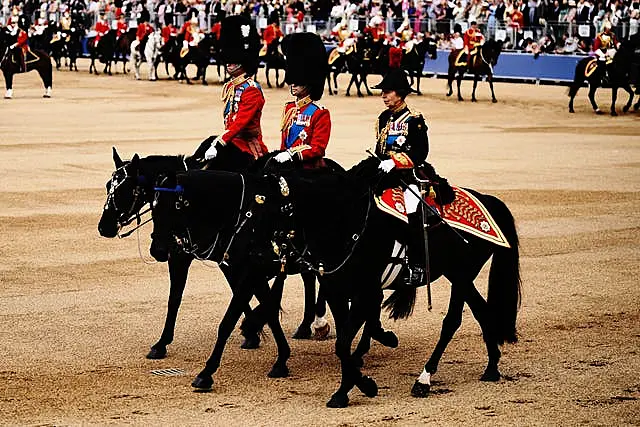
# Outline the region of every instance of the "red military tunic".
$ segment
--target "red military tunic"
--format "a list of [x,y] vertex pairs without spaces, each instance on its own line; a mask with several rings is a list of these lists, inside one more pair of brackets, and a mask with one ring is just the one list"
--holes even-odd
[[24,30],[20,29],[18,33],[18,34],[16,43],[18,48],[19,46],[22,50],[24,55],[26,55],[28,48],[28,35]]
[[95,26],[95,30],[97,34],[95,38],[95,42],[98,42],[103,35],[110,31],[110,27],[107,23],[102,21],[98,21]]
[[280,28],[280,27],[274,24],[271,24],[265,28],[263,32],[263,39],[265,42],[267,46],[271,44],[275,39],[279,39],[284,36]]
[[142,41],[146,36],[154,31],[153,27],[148,23],[146,22],[142,22],[144,23],[139,24],[137,28],[136,35],[136,39],[140,41]]
[[373,27],[371,26],[367,26],[364,30],[365,35],[366,34],[371,34],[372,37],[375,42],[379,41],[380,39],[384,39],[386,31],[385,30],[382,26],[377,26]]
[[194,39],[192,27],[191,23],[189,21],[184,23],[180,31],[184,36],[184,40],[188,43],[192,42]]
[[285,103],[281,125],[281,150],[288,150],[291,155],[301,161],[307,167],[319,167],[324,166],[323,158],[329,141],[331,129],[331,121],[329,111],[314,103],[308,96],[301,100]]
[[127,23],[125,22],[118,21],[117,24],[117,37],[120,37],[127,33],[128,27]]
[[480,32],[473,29],[474,28],[470,28],[464,33],[463,40],[463,45],[469,53],[484,40],[484,36]]
[[212,27],[211,32],[214,35],[215,39],[215,40],[219,40],[220,36],[221,24],[221,22],[216,22]]
[[598,34],[594,40],[593,47],[593,51],[600,49],[605,51],[608,49],[613,49],[617,48],[618,42],[614,32],[606,33],[603,32]]
[[168,25],[162,28],[161,34],[163,41],[165,44],[169,42],[170,38],[170,37],[178,35],[177,34],[177,29],[171,24]]
[[262,111],[265,101],[260,85],[252,79],[242,75],[226,83],[223,88],[222,99],[225,104],[224,115],[225,132],[220,137],[224,145],[231,143],[242,151],[251,155],[256,159],[266,154],[268,150],[262,140],[261,123]]

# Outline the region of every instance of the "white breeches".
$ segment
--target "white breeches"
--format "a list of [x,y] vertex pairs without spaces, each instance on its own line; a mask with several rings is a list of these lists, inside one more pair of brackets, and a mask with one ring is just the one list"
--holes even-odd
[[416,212],[419,205],[420,201],[416,194],[421,194],[416,184],[410,184],[408,188],[404,192],[405,208],[407,214],[412,214]]

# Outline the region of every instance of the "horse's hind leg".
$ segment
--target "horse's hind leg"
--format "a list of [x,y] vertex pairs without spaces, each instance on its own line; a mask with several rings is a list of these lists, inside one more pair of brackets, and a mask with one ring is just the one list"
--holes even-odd
[[591,103],[592,107],[596,114],[603,114],[601,110],[599,108],[596,102],[595,98],[595,94],[598,88],[596,84],[592,82],[589,86],[589,92],[588,96]]
[[489,307],[486,301],[480,294],[471,281],[467,287],[468,290],[466,300],[468,305],[481,328],[488,353],[488,363],[486,369],[481,378],[482,381],[498,381],[501,375],[498,369],[498,364],[501,354],[499,349],[495,331],[495,326],[489,314]]
[[462,71],[458,71],[456,80],[457,84],[458,100],[458,101],[462,101],[464,100],[462,97],[461,92],[461,88],[460,90],[462,77],[463,72]]
[[628,101],[623,108],[623,112],[628,112],[631,107],[633,101],[634,95],[633,91],[629,83],[626,83],[623,87],[627,92],[629,94],[629,98]]
[[[265,66],[265,72],[266,80],[268,88],[272,88],[272,86],[270,82],[269,76],[269,72],[270,68],[267,66]],[[277,82],[276,83],[277,85]]]
[[328,73],[327,76],[327,84],[329,89],[329,93],[330,95],[334,95],[334,93],[331,84],[331,80],[330,73]]
[[373,96],[373,94],[368,86],[367,77],[366,73],[361,76],[361,81],[363,82],[368,96]]
[[464,304],[463,292],[458,288],[458,283],[452,281],[452,285],[448,311],[443,321],[441,333],[439,339],[433,352],[424,367],[423,371],[412,387],[411,394],[415,397],[426,397],[429,393],[431,384],[430,377],[437,372],[439,362],[445,350],[455,333],[462,323],[462,315]]
[[43,95],[44,98],[51,98],[52,90],[52,71],[53,73],[52,67],[50,61],[47,63],[45,60],[45,66],[37,68],[37,70],[44,84],[45,92]]
[[478,81],[479,77],[478,74],[474,74],[474,78],[473,85],[471,102],[477,102],[476,96],[475,95]]
[[448,91],[446,95],[448,97],[450,97],[453,93],[452,84],[455,78],[455,70],[454,68],[453,73],[451,69],[450,69],[448,73],[448,78],[447,83]]

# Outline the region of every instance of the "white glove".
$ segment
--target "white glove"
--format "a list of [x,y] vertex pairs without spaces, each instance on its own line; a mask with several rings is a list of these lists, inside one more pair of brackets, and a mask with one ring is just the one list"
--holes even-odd
[[278,163],[283,163],[288,161],[292,161],[292,157],[290,153],[288,151],[284,151],[274,156],[275,161],[280,162]]
[[389,173],[395,166],[395,162],[391,159],[387,159],[380,162],[378,169],[384,171],[385,173]]
[[10,48],[11,49],[15,49],[17,47],[17,43],[15,43],[11,45]]

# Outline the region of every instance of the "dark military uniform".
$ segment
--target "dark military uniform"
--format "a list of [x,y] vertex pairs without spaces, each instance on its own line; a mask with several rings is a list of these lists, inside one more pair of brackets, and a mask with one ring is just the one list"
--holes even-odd
[[[417,183],[413,170],[425,163],[429,150],[428,136],[427,132],[428,128],[423,117],[420,113],[411,111],[404,102],[394,110],[387,109],[379,115],[376,127],[376,154],[383,159],[392,159],[395,165],[394,169],[390,172],[387,188],[400,185],[400,178],[408,185]],[[412,286],[419,286],[424,284],[426,268],[426,256],[422,210],[422,204],[418,203],[416,211],[407,215],[409,225],[406,237],[409,266],[406,283]],[[412,91],[410,87],[405,73],[400,69],[390,71],[376,88],[405,94]],[[409,197],[416,197],[412,194],[408,195],[405,187],[405,201]],[[413,186],[413,193],[417,193],[417,186]]]

